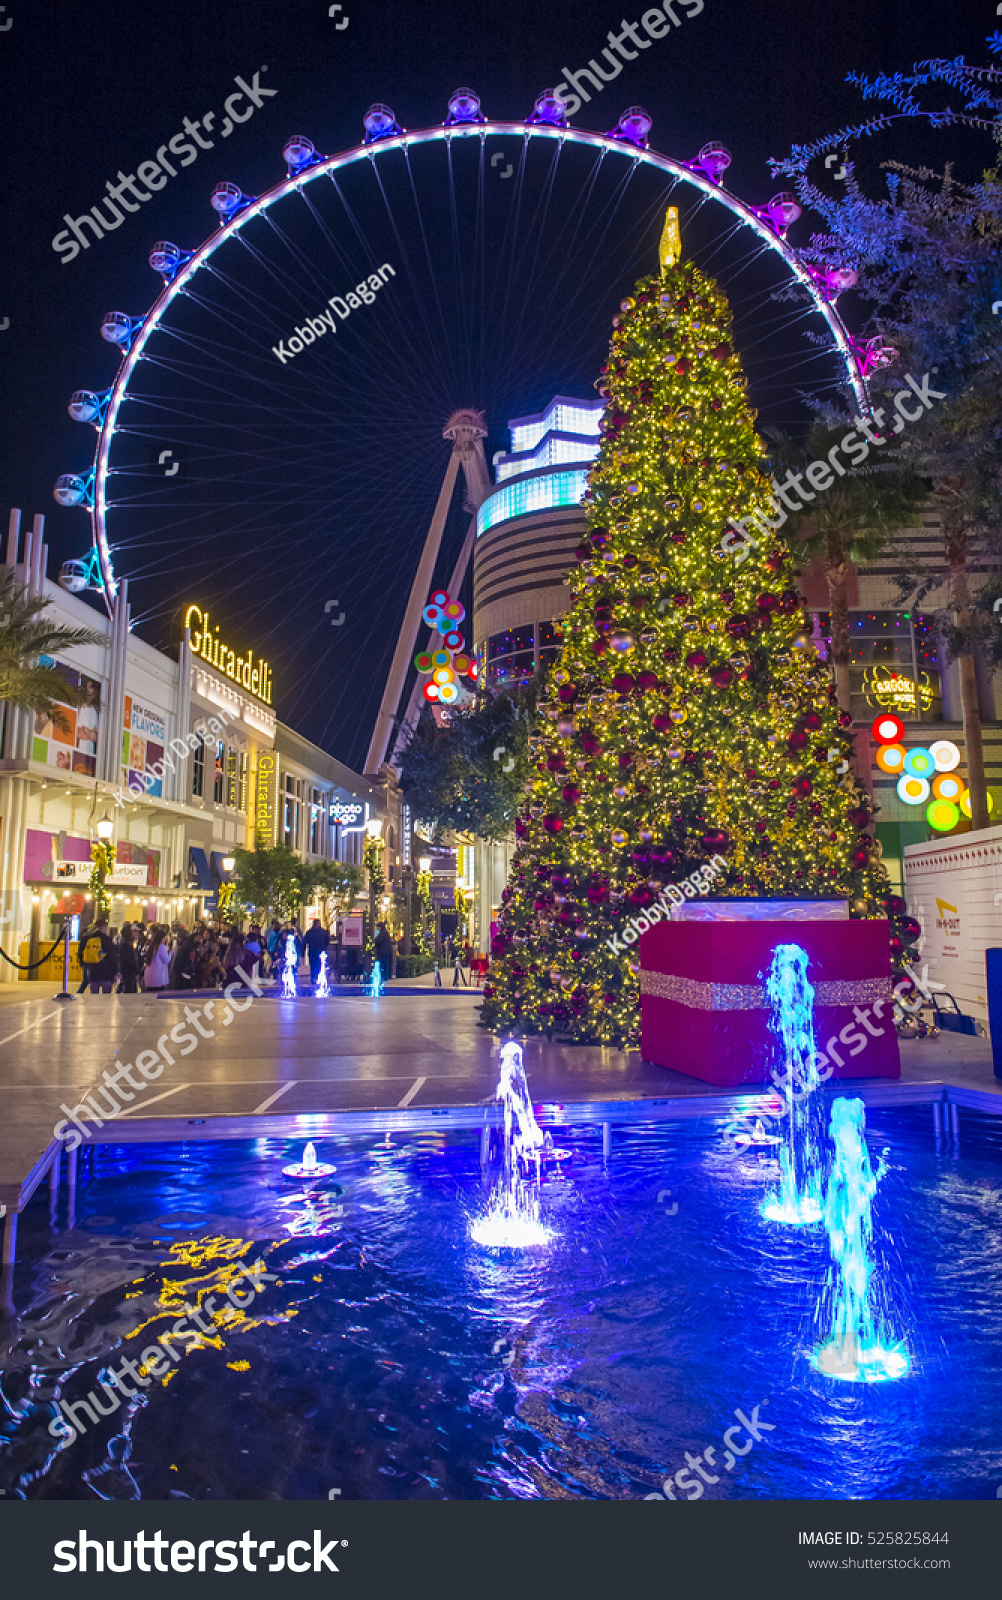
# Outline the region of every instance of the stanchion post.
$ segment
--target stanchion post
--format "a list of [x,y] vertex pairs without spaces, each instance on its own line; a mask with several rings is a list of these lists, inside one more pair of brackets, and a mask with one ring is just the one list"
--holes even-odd
[[63,990],[54,997],[59,1000],[71,1000],[75,998],[69,989],[70,947],[70,922],[68,918],[64,926]]

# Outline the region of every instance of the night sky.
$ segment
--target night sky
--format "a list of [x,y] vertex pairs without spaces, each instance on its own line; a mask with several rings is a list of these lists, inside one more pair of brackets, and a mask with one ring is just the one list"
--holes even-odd
[[[415,151],[411,170],[366,162],[320,193],[318,183],[248,226],[248,244],[225,244],[141,365],[142,394],[122,416],[109,522],[118,576],[128,577],[138,633],[164,649],[176,650],[185,602],[207,606],[230,642],[271,658],[279,716],[357,768],[363,761],[402,611],[448,453],[440,428],[456,406],[486,408],[489,454],[507,446],[506,418],[538,409],[557,391],[589,398],[619,298],[654,264],[663,198],[654,182],[607,161],[599,174],[564,156],[556,175],[535,148],[507,183],[501,172],[520,161],[520,143],[493,142],[478,180],[476,147]],[[104,312],[146,313],[161,287],[146,258],[157,239],[194,250],[217,226],[207,198],[222,179],[256,197],[285,176],[281,147],[297,132],[329,155],[360,143],[365,108],[383,101],[411,131],[443,122],[450,93],[468,84],[495,119],[524,118],[539,93],[601,53],[609,32],[644,14],[607,5],[350,0],[331,18],[326,0],[240,6],[232,1],[12,0],[0,14],[0,100],[5,108],[3,237],[0,294],[4,505],[45,514],[51,569],[89,549],[89,518],[52,500],[55,477],[89,468],[95,433],[66,415],[73,390],[110,388],[119,358],[98,332]],[[928,56],[990,61],[984,37],[1000,25],[992,0],[941,7],[894,3],[711,0],[693,17],[675,0],[683,24],[643,53],[572,119],[575,126],[608,132],[626,106],[641,104],[653,115],[652,147],[687,160],[713,138],[733,152],[727,187],[757,205],[788,184],[770,178],[766,160],[870,114],[845,74],[903,71]],[[51,240],[106,195],[106,182],[131,173],[211,108],[212,141],[173,176],[117,228],[65,263]],[[958,176],[972,178],[993,154],[989,141],[902,125],[852,151],[875,193],[880,160],[958,161]],[[325,344],[284,365],[271,354],[276,342],[372,270],[373,259],[397,262],[397,276]],[[752,396],[767,417],[796,426],[793,379],[776,381],[785,354],[780,332],[771,369],[760,348],[759,393],[750,349]],[[274,93],[223,140],[224,101],[255,76]],[[437,581],[445,579],[468,522],[456,499]],[[701,218],[690,236],[696,259],[714,243]],[[805,216],[789,236],[803,244],[812,230]],[[180,463],[168,482],[158,455]]]

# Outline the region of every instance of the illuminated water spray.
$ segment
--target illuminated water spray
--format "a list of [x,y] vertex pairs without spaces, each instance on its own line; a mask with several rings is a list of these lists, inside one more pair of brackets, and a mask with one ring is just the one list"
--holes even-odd
[[783,1042],[784,1066],[773,1070],[772,1078],[784,1102],[782,1115],[786,1120],[785,1140],[778,1150],[780,1173],[779,1190],[762,1201],[761,1212],[766,1218],[794,1225],[817,1223],[822,1217],[822,1184],[820,1163],[818,1114],[812,1096],[819,1083],[813,1019],[814,989],[805,975],[809,959],[805,950],[794,943],[776,946],[766,985],[766,997],[772,1008],[771,1027]]
[[286,936],[285,955],[282,971],[282,993],[284,998],[297,998],[296,977],[298,966],[298,956],[295,937],[291,933]]
[[874,1308],[875,1283],[872,1250],[872,1201],[886,1166],[882,1156],[874,1174],[864,1138],[865,1116],[861,1099],[838,1099],[832,1105],[830,1126],[834,1151],[833,1166],[824,1201],[824,1216],[832,1258],[832,1271],[824,1304],[828,1310],[828,1337],[812,1354],[812,1365],[825,1375],[856,1381],[873,1382],[905,1376],[910,1360],[902,1342],[892,1343]]
[[329,981],[327,951],[322,951],[320,958],[320,965],[318,977],[314,991],[315,997],[330,997],[331,992]]
[[315,1146],[311,1140],[305,1145],[301,1161],[293,1163],[283,1168],[284,1175],[300,1179],[313,1180],[333,1174],[336,1169],[334,1165],[317,1161]]
[[382,971],[380,962],[374,960],[370,982],[366,992],[370,997],[377,998],[383,993]]
[[548,1243],[553,1234],[541,1223],[539,1193],[541,1157],[545,1141],[534,1115],[523,1064],[521,1046],[508,1040],[501,1048],[501,1069],[495,1097],[504,1107],[502,1171],[492,1195],[486,1216],[471,1226],[472,1239],[483,1245],[501,1247],[521,1247]]

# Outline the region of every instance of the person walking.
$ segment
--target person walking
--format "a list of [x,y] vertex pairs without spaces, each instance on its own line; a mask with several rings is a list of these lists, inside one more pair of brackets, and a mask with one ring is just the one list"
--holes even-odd
[[233,927],[223,960],[225,975],[224,986],[228,988],[233,983],[245,988],[244,975],[250,977],[253,958],[250,953],[239,929]]
[[260,925],[253,923],[244,941],[249,960],[252,964],[250,975],[256,982],[263,958],[264,950]]
[[304,937],[304,947],[308,957],[311,983],[315,986],[319,977],[322,953],[329,951],[330,943],[330,932],[323,928],[319,919],[314,917],[311,927]]
[[276,977],[282,964],[284,947],[279,922],[275,918],[271,923],[266,940],[266,946],[269,959],[269,972]]
[[380,965],[382,982],[387,983],[394,975],[395,947],[385,923],[379,923],[374,941],[374,951],[375,959]]
[[195,963],[198,955],[198,934],[194,931],[182,934],[176,947],[171,965],[170,983],[173,990],[193,990],[196,985]]
[[87,938],[80,958],[92,990],[110,994],[119,969],[118,954],[105,917],[99,916]]
[[148,946],[144,985],[146,991],[155,993],[168,987],[170,974],[170,954],[167,942],[167,929],[165,925],[154,924]]
[[138,993],[139,965],[139,955],[134,942],[132,924],[124,923],[119,946],[119,958],[122,981],[122,992],[129,994]]

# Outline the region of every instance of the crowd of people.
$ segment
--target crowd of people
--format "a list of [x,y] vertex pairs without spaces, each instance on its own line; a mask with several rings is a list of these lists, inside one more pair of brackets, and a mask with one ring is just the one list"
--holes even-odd
[[[254,922],[246,933],[237,927],[197,920],[190,929],[179,923],[127,923],[112,931],[106,918],[97,920],[78,940],[78,958],[83,975],[79,991],[109,992],[176,991],[212,989],[277,976],[286,963],[290,937],[294,941],[296,968],[307,958],[311,982],[317,983],[323,954],[327,953],[329,981],[360,979],[364,974],[364,953],[351,947],[344,948],[316,919],[305,935],[292,923],[273,920],[266,930]],[[392,976],[395,946],[382,924],[376,936],[377,955],[384,967],[384,976]]]

